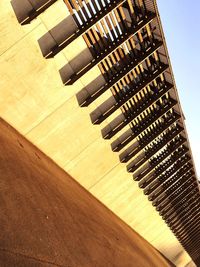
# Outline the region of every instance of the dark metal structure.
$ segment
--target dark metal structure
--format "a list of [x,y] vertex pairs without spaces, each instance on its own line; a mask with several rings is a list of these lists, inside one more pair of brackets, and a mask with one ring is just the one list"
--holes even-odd
[[77,26],[77,30],[69,36],[62,42],[51,48],[45,56],[47,58],[54,56],[79,36],[83,37],[90,51],[92,59],[68,77],[62,77],[63,83],[69,85],[75,82],[94,67],[98,66],[104,78],[104,84],[100,84],[91,92],[85,88],[77,95],[80,106],[84,107],[89,105],[106,91],[110,90],[112,94],[106,101],[95,109],[90,115],[93,124],[101,124],[118,109],[122,112],[102,129],[102,135],[104,139],[112,139],[111,146],[113,152],[119,152],[119,158],[123,165],[127,162],[127,171],[133,175],[133,179],[139,182],[139,186],[144,192],[182,245],[196,264],[200,267],[200,207],[199,209],[200,199],[199,187],[192,158],[183,116],[174,80],[157,7],[155,0],[64,0]]

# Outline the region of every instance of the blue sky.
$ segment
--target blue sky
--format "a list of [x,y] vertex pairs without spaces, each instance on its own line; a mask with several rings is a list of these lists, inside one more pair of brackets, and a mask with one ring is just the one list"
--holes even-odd
[[200,0],[157,0],[159,10],[164,31],[175,78],[178,91],[182,106],[183,111],[186,118],[186,124],[193,155],[198,176],[200,179],[200,100],[200,91],[199,87],[200,71],[200,4]]

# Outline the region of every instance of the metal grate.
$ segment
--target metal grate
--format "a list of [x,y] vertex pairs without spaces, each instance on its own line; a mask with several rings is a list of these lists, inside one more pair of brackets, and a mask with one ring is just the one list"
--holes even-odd
[[[100,106],[95,109],[90,115],[93,124],[100,124],[117,110],[121,109],[121,114],[117,116],[107,125],[102,130],[103,139],[112,139],[119,135],[111,144],[112,150],[120,153],[119,158],[122,163],[127,163],[127,171],[133,173],[134,180],[139,182],[139,186],[165,221],[192,258],[197,262],[200,254],[200,238],[198,234],[200,230],[200,218],[198,205],[200,196],[194,167],[178,97],[173,78],[163,35],[156,4],[154,0],[134,1],[128,0],[113,4],[112,9],[105,13],[104,19],[99,17],[99,21],[91,22],[90,30],[85,32],[83,37],[91,52],[93,60],[68,79],[64,84],[70,84],[74,82],[91,69],[94,65],[98,66],[105,80],[105,84],[101,86],[95,91],[80,102],[80,106],[87,106],[103,94],[106,90],[111,90],[112,96]],[[77,1],[79,6],[72,8],[80,13],[84,1]],[[112,3],[104,1],[105,6]],[[97,12],[104,12],[99,7]]]

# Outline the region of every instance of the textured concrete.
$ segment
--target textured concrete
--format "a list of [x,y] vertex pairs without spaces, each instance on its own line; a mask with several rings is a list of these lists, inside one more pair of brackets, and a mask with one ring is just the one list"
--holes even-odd
[[[114,140],[104,141],[101,135],[101,129],[113,118],[112,116],[101,125],[92,125],[89,114],[106,99],[112,94],[108,91],[87,108],[80,108],[75,95],[86,86],[91,91],[95,83],[91,87],[90,82],[96,77],[101,80],[103,79],[97,66],[84,76],[72,86],[63,86],[59,73],[60,69],[68,63],[68,75],[79,64],[78,53],[88,54],[87,46],[81,37],[76,40],[52,59],[44,59],[38,42],[50,31],[55,35],[54,27],[65,20],[71,21],[69,14],[63,0],[59,0],[30,24],[23,26],[19,25],[9,0],[0,0],[0,37],[2,41],[0,45],[0,117],[2,117],[71,175],[82,185],[124,221],[178,266],[182,267],[191,260],[174,236],[139,188],[136,182],[133,182],[132,175],[126,172],[126,167],[119,162],[118,154],[111,151],[110,143]],[[48,42],[53,41],[48,38]],[[117,115],[118,110],[113,116]]]
[[1,148],[0,161],[0,208],[1,212],[0,221],[0,266],[4,267],[19,266],[49,266],[81,267],[85,266],[108,267],[115,266],[128,267],[165,267],[170,266],[160,254],[150,245],[82,187],[52,161],[26,140],[7,124],[0,119],[0,144]]

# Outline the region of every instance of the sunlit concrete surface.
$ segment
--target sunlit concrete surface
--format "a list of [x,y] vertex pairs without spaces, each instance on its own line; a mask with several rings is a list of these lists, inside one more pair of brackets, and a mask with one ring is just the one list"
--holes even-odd
[[108,91],[86,108],[80,108],[77,101],[76,94],[96,77],[101,75],[99,69],[95,67],[72,86],[64,86],[58,71],[68,63],[69,73],[80,63],[75,57],[82,52],[87,58],[88,48],[81,36],[52,59],[44,59],[38,41],[43,36],[54,27],[69,16],[68,11],[62,0],[59,0],[37,18],[28,25],[22,26],[18,23],[10,2],[6,0],[0,0],[0,36],[1,40],[0,47],[0,116],[8,122],[79,182],[83,186],[167,257],[177,266],[185,266],[191,259],[180,245],[167,226],[138,187],[137,183],[133,181],[131,174],[127,174],[126,167],[119,162],[118,154],[113,153],[110,146],[111,141],[102,140],[101,129],[120,111],[117,111],[99,126],[91,123],[89,114],[112,93]]

